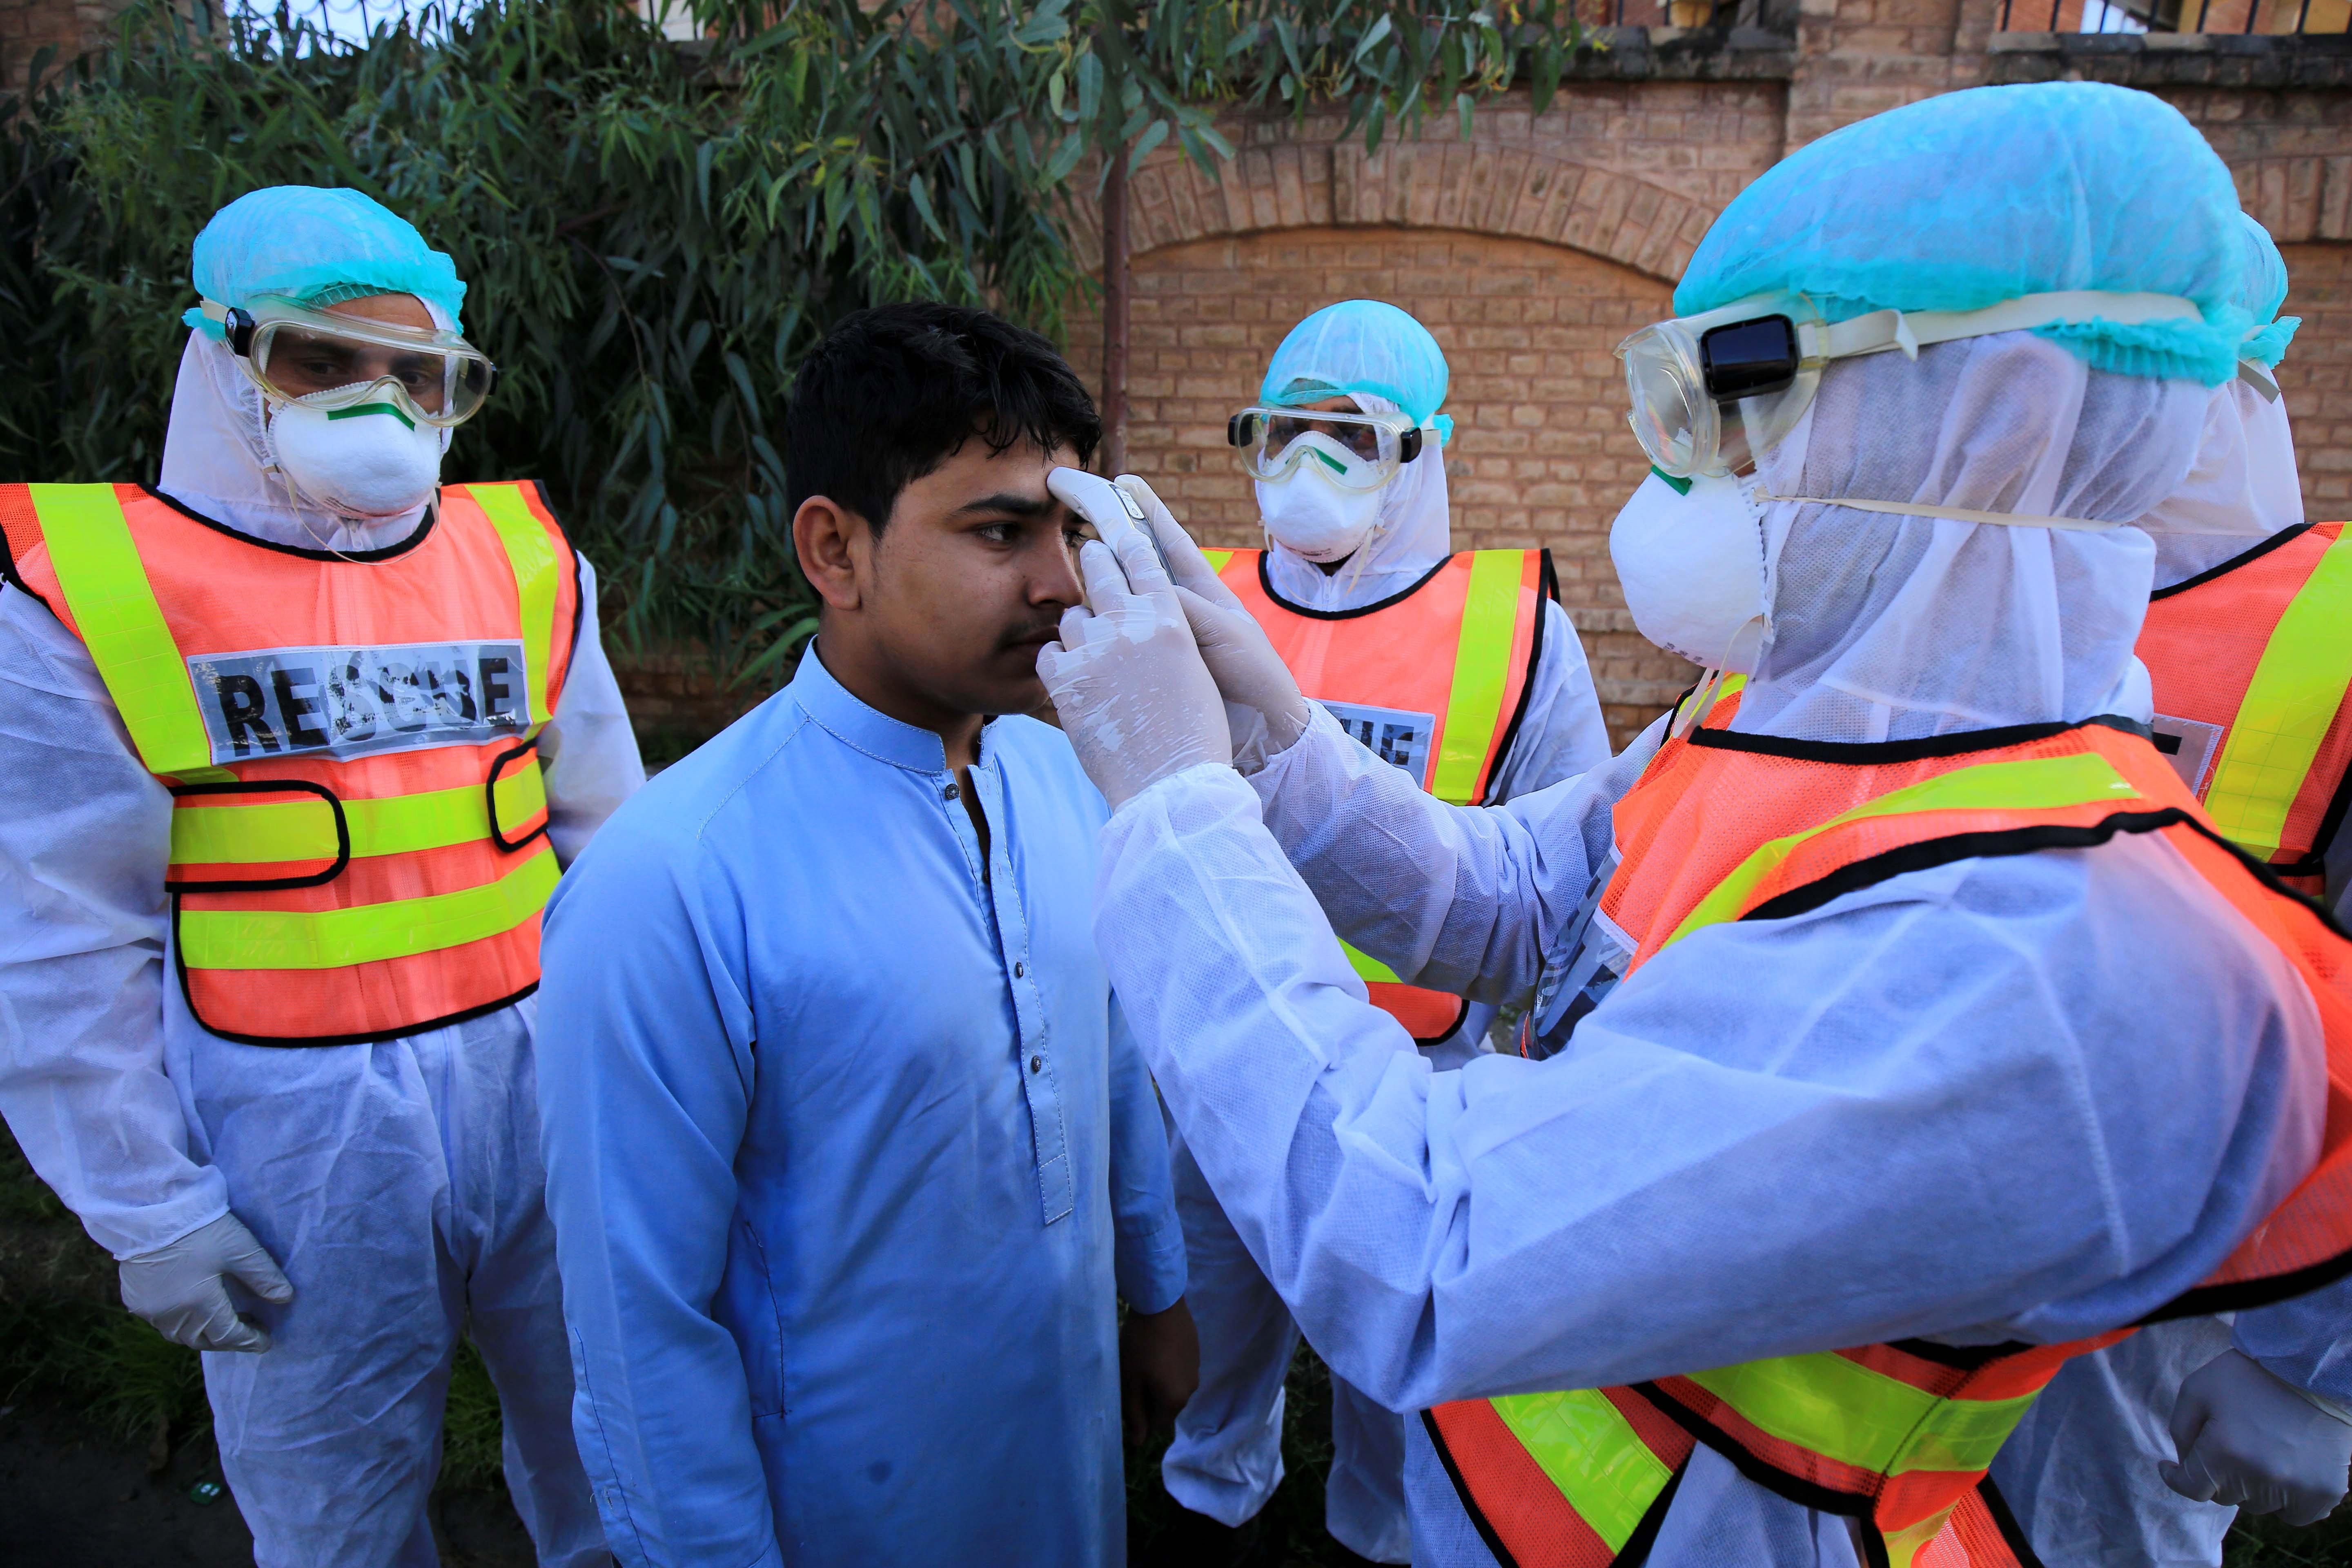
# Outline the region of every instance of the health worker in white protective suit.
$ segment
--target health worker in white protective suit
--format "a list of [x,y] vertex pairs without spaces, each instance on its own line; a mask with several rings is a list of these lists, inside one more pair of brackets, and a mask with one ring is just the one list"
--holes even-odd
[[496,380],[488,360],[459,334],[463,284],[410,225],[355,191],[286,186],[249,193],[219,212],[194,242],[193,309],[157,484],[0,487],[10,562],[0,600],[0,1110],[34,1167],[120,1263],[125,1305],[203,1358],[225,1472],[264,1568],[425,1568],[438,1561],[425,1504],[437,1470],[444,1396],[461,1330],[481,1349],[505,1413],[504,1477],[544,1564],[604,1563],[603,1535],[571,1433],[572,1382],[541,1163],[532,1060],[540,910],[563,865],[644,776],[596,626],[594,581],[531,484],[439,484],[443,451]]
[[[2352,943],[2217,837],[2148,735],[2147,678],[2132,655],[2155,553],[2134,521],[2178,489],[2244,331],[2234,190],[2200,135],[2158,100],[2095,83],[1959,91],[1889,112],[1809,144],[1736,198],[1696,253],[1670,321],[1626,343],[1638,435],[1663,473],[1704,478],[1755,465],[1762,529],[1724,529],[1682,578],[1657,569],[1660,528],[1620,527],[1612,547],[1641,624],[1679,623],[1695,654],[1751,676],[1724,728],[1663,719],[1607,768],[1497,809],[1454,809],[1410,787],[1311,708],[1176,528],[1156,529],[1181,591],[1137,539],[1084,551],[1090,598],[1040,661],[1069,734],[1116,808],[1104,837],[1097,934],[1172,1116],[1244,1239],[1333,1369],[1414,1422],[1405,1477],[1416,1564],[1644,1560],[1665,1567],[2023,1562],[2016,1521],[1983,1474],[2032,1396],[2068,1358],[2150,1317],[2249,1305],[2308,1286],[2352,1254]],[[1493,997],[1538,984],[1524,1050],[1433,1074],[1349,972],[1331,928],[1411,981]],[[1271,759],[1248,779],[1232,766],[1225,700],[1260,714]]]
[[[2307,527],[2286,411],[2273,377],[2298,321],[2276,317],[2288,289],[2284,264],[2266,231],[2241,215],[2252,258],[2240,299],[2261,325],[2242,347],[2239,374],[2211,394],[2194,467],[2178,489],[2137,523],[2156,540],[2155,595],[2137,647],[2152,676],[2158,736],[2178,741],[2170,759],[2200,797],[2251,824],[2267,802],[2273,828],[2295,819],[2298,796],[2332,801],[2345,783],[2352,657],[2352,552],[2335,526]],[[2273,1308],[2157,1324],[2112,1347],[2068,1362],[2003,1447],[1992,1473],[2045,1564],[2216,1568],[2238,1507],[2304,1525],[2327,1514],[2344,1497],[2352,1449],[2352,1282],[2342,1281]],[[2300,765],[2263,770],[2243,786],[2223,782],[2255,761],[2227,742],[2232,720],[2264,701],[2259,686],[2332,682],[2332,696],[2294,706],[2305,729],[2284,732]],[[2308,858],[2341,921],[2347,838],[2330,820],[2284,849],[2275,833],[2241,847],[2291,872]]]
[[[1266,549],[1214,552],[1213,561],[1304,687],[1366,744],[1440,797],[1490,805],[1531,793],[1608,761],[1608,735],[1581,645],[1553,589],[1548,551],[1454,551],[1444,455],[1454,422],[1440,411],[1451,379],[1442,349],[1420,321],[1389,303],[1354,299],[1313,311],[1286,334],[1270,360],[1256,401],[1230,422],[1262,512]],[[1161,1475],[1178,1502],[1228,1527],[1256,1516],[1283,1479],[1284,1381],[1299,1337],[1290,1313],[1244,1247],[1180,1142],[1174,1166],[1202,1360],[1200,1387],[1179,1417]],[[1402,1491],[1403,1422],[1335,1376],[1326,1522],[1334,1538],[1372,1562],[1408,1563],[1410,1542]],[[1396,984],[1370,959],[1358,960],[1374,1001],[1398,1018],[1435,1067],[1455,1067],[1485,1048],[1496,1006]]]

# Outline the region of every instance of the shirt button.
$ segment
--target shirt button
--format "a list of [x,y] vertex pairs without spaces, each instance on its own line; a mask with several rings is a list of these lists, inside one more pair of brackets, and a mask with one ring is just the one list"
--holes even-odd
[[951,782],[945,786],[942,792],[943,798],[949,800],[954,800],[959,797],[960,792],[959,785]]
[[1016,962],[1013,971],[1015,978],[1025,978],[1025,966],[1024,963]]
[[1029,1061],[1029,1068],[1033,1074],[1042,1070],[1042,1056],[1033,1056]]

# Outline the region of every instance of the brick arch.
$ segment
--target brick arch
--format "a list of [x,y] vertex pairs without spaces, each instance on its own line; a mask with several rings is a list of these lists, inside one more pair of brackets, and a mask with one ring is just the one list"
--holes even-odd
[[1339,142],[1279,142],[1244,147],[1212,178],[1186,159],[1162,154],[1137,174],[1130,192],[1130,241],[1135,256],[1190,241],[1283,228],[1370,226],[1446,229],[1522,238],[1570,247],[1669,283],[1676,281],[1714,216],[1713,210],[1658,184],[1522,145],[1445,142],[1392,142],[1372,156],[1353,138]]

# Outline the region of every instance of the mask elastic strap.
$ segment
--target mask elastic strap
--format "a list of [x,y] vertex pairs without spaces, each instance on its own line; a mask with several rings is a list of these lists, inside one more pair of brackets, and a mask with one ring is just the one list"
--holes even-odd
[[1776,495],[1759,487],[1752,499],[1759,502],[1827,505],[1873,512],[1917,517],[1947,519],[1974,523],[2083,531],[2107,531],[2126,525],[2122,521],[1998,512],[1850,498],[1825,498]]
[[1715,705],[1727,678],[1727,671],[1719,668],[1710,668],[1703,671],[1699,680],[1676,713],[1669,731],[1668,739],[1683,740],[1699,724]]

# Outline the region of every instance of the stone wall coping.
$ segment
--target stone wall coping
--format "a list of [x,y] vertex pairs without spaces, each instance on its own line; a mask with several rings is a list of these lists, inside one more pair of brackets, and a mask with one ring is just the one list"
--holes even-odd
[[2000,83],[2085,79],[2137,87],[2209,86],[2267,89],[2327,89],[2352,86],[2352,35],[2177,34],[2114,35],[2011,31],[1991,33],[1987,39],[1989,81]]
[[1785,80],[1794,73],[1797,58],[1796,40],[1791,31],[1750,26],[1697,28],[1599,25],[1588,30],[1598,47],[1580,49],[1562,80],[1623,79],[1683,80]]

